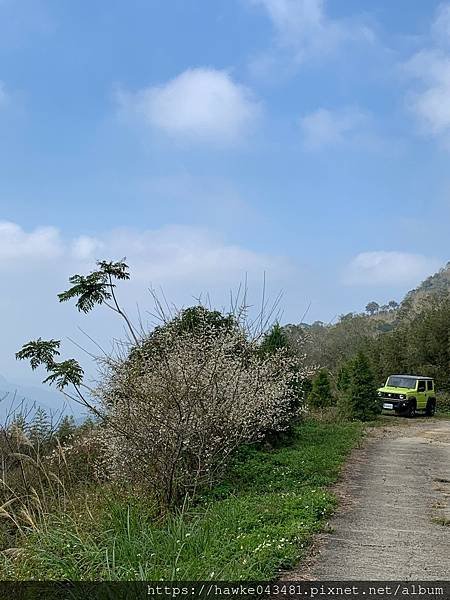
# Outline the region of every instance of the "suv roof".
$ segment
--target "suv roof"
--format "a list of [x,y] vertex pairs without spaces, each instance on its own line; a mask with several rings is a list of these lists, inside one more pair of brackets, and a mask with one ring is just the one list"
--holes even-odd
[[433,380],[434,380],[434,378],[426,376],[416,375],[407,375],[395,374],[388,377],[401,377],[414,379]]

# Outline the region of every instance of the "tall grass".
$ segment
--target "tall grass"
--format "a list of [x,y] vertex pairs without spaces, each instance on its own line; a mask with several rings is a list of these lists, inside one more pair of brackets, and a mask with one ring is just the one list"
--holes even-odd
[[20,541],[21,554],[3,553],[0,576],[6,579],[139,580],[271,579],[279,570],[293,565],[303,553],[313,533],[323,528],[336,500],[326,488],[336,479],[345,456],[360,438],[362,429],[358,423],[329,423],[307,422],[298,427],[288,445],[278,449],[248,447],[241,450],[222,483],[197,498],[196,502],[164,517],[159,516],[149,498],[135,490],[126,493],[106,485],[85,490],[67,511],[56,510],[41,516]]
[[89,435],[80,436],[74,444],[63,446],[56,436],[43,443],[39,440],[33,441],[22,432],[18,432],[13,428],[3,427],[0,432],[1,471],[0,476],[0,542],[3,550],[23,544],[33,532],[47,530],[50,517],[55,514],[69,514],[75,510],[79,503],[79,492],[86,483],[92,481],[95,458],[95,449],[92,445]]

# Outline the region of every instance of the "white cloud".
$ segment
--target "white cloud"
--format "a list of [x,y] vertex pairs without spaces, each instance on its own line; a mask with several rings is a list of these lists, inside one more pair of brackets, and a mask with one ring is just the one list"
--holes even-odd
[[359,285],[388,286],[393,287],[417,283],[439,268],[441,261],[419,254],[391,251],[373,251],[360,253],[352,259],[344,274],[344,282],[349,285]]
[[94,238],[88,236],[82,235],[74,240],[72,244],[71,251],[72,256],[77,259],[83,260],[87,259],[92,258],[95,252],[99,251],[103,248],[103,244],[98,240]]
[[419,82],[420,90],[411,93],[409,103],[410,108],[418,119],[424,133],[435,135],[450,134],[450,56],[437,48],[436,50],[425,50],[415,54],[406,66],[407,73],[413,78]]
[[416,83],[414,89],[410,90],[408,97],[409,108],[418,120],[423,133],[428,135],[450,137],[450,131],[450,4],[443,4],[438,8],[431,30],[429,45],[416,53],[403,65],[404,71],[408,77]]
[[0,268],[9,266],[18,261],[24,264],[34,263],[42,260],[46,261],[58,258],[63,254],[63,246],[59,232],[53,227],[40,227],[30,232],[26,232],[18,225],[14,223],[4,221],[0,221]]
[[261,109],[250,90],[244,86],[235,82],[227,72],[204,68],[187,70],[165,84],[146,88],[135,93],[119,92],[119,102],[125,111],[139,116],[149,125],[163,131],[173,137],[193,140],[208,141],[223,143],[233,142],[239,139],[260,113]]
[[256,273],[260,275],[265,271],[272,272],[276,275],[289,269],[287,261],[234,244],[230,244],[208,230],[190,226],[167,226],[160,229],[142,231],[123,229],[111,231],[95,238],[83,235],[72,239],[64,239],[59,230],[53,227],[41,227],[29,232],[24,231],[18,224],[0,221],[0,269],[18,269],[30,266],[36,271],[36,263],[42,271],[47,270],[51,273],[78,268],[92,268],[96,259],[103,258],[116,260],[126,256],[133,270],[134,278],[146,284],[162,285],[167,284],[200,285],[207,289],[209,284],[228,283],[231,287],[247,273]]
[[210,231],[196,227],[171,225],[155,230],[138,232],[127,230],[117,230],[103,237],[100,242],[103,246],[103,253],[109,256],[118,257],[126,256],[133,268],[134,277],[146,283],[155,285],[178,284],[188,287],[192,286],[208,289],[208,285],[227,284],[233,287],[247,273],[261,276],[265,270],[277,277],[279,273],[286,273],[289,267],[287,261],[262,253],[258,253],[244,247],[228,243]]
[[[300,280],[288,260],[228,242],[212,231],[188,226],[170,226],[152,230],[121,229],[108,231],[94,236],[68,236],[51,227],[39,228],[28,232],[18,225],[11,223],[0,223],[0,273],[5,281],[0,296],[0,311],[7,316],[2,323],[2,342],[0,346],[0,373],[19,379],[29,376],[29,366],[14,361],[14,354],[27,340],[39,337],[59,339],[66,335],[94,353],[98,351],[76,328],[81,327],[108,351],[112,339],[124,339],[122,322],[107,310],[99,310],[87,315],[80,314],[71,303],[59,305],[56,295],[68,287],[68,277],[76,273],[87,273],[94,268],[96,259],[119,260],[125,257],[130,267],[131,280],[118,287],[119,301],[136,324],[142,319],[144,327],[152,327],[155,319],[146,311],[154,309],[153,301],[148,292],[149,287],[159,290],[161,286],[169,302],[181,307],[192,305],[200,295],[205,299],[208,292],[213,307],[229,307],[230,290],[236,291],[239,284],[248,281],[250,304],[253,297],[258,307],[261,300],[260,292],[265,271],[270,289],[276,292],[290,282]],[[75,356],[91,374],[94,368],[82,351],[65,339],[63,351],[65,357]],[[136,304],[141,308],[139,317]]]
[[305,147],[311,150],[317,150],[328,146],[332,146],[347,142],[355,141],[361,128],[365,125],[367,118],[366,114],[355,108],[349,108],[341,110],[329,110],[324,108],[320,108],[300,118],[300,126]]
[[[270,19],[275,29],[277,45],[282,49],[288,50],[296,63],[301,63],[307,60],[322,57],[333,54],[344,44],[348,42],[373,42],[375,38],[374,34],[369,27],[355,20],[344,19],[336,20],[330,19],[326,13],[324,0],[249,0],[252,4],[263,7]],[[267,68],[267,56],[262,56],[256,63],[257,69],[261,64]]]
[[432,36],[441,44],[445,45],[450,43],[450,4],[442,4],[438,7],[436,12],[435,19],[432,25]]

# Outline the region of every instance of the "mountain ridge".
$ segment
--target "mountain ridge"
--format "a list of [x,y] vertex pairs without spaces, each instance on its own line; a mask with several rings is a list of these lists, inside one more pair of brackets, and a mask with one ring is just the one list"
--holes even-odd
[[80,416],[83,411],[82,407],[72,402],[69,404],[67,400],[62,394],[46,389],[43,387],[17,384],[8,380],[4,375],[0,374],[0,419],[4,419],[9,414],[22,410],[29,411],[33,414],[38,408],[42,408],[48,413],[64,415],[72,415],[76,417]]

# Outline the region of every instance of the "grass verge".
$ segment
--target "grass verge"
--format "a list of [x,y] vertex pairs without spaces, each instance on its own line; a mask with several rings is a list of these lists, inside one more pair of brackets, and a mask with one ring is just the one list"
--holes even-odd
[[303,554],[314,533],[322,530],[337,501],[327,488],[338,478],[341,466],[349,452],[360,440],[363,430],[361,423],[333,423],[306,421],[297,427],[288,444],[279,448],[244,448],[238,455],[221,483],[198,499],[195,504],[173,515],[157,520],[149,500],[130,493],[126,498],[104,488],[91,493],[87,498],[87,508],[71,514],[52,514],[37,528],[31,529],[16,552],[3,553],[0,576],[4,579],[139,580],[202,580],[213,579],[236,580],[271,580],[282,569],[292,567]]

